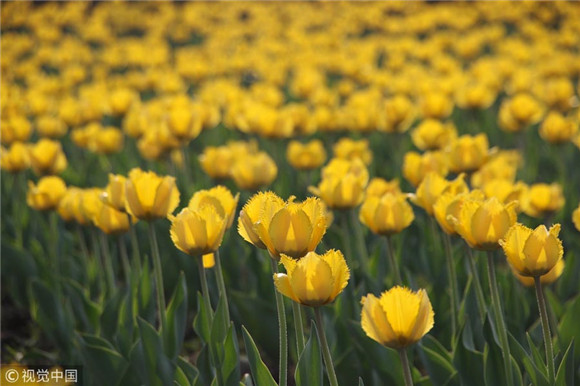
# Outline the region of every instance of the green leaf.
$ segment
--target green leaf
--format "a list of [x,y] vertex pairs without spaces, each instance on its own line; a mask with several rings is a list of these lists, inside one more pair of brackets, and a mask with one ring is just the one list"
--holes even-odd
[[574,338],[570,343],[560,363],[556,376],[556,385],[561,386],[574,385],[574,369],[575,371],[574,362]]
[[211,327],[209,323],[208,323],[210,312],[207,308],[203,299],[202,295],[199,291],[197,294],[197,313],[194,319],[193,326],[194,330],[204,343],[210,342]]
[[522,363],[528,376],[529,376],[531,380],[533,385],[538,386],[549,386],[549,384],[546,373],[545,374],[546,368],[543,373],[542,370],[538,369],[532,357],[514,337],[510,333],[509,335],[511,346],[511,352],[517,362]]
[[101,308],[98,303],[92,301],[89,296],[88,291],[82,288],[80,284],[70,279],[63,282],[65,285],[66,291],[72,307],[75,311],[75,318],[77,321],[77,329],[89,332],[96,332],[99,326],[99,315],[101,315]]
[[182,273],[181,271],[175,291],[166,311],[166,330],[162,332],[164,340],[164,346],[166,355],[173,360],[177,358],[182,347],[184,338],[187,319],[187,287],[183,271]]
[[323,385],[323,368],[320,343],[318,337],[317,328],[315,322],[312,320],[312,327],[310,332],[310,336],[300,356],[296,367],[295,376],[297,386],[311,386]]
[[528,333],[526,333],[527,343],[528,341],[528,346],[532,355],[532,359],[533,359],[535,365],[542,373],[547,375],[547,368],[545,360],[536,346],[531,337]]
[[[580,336],[580,314],[580,296],[578,296],[566,304],[566,309],[562,317],[558,328],[559,334],[560,347],[567,347],[570,343],[574,341],[574,351],[577,352],[580,350],[580,339],[574,339]],[[578,366],[579,362],[577,357],[575,360],[575,365]]]
[[242,332],[248,358],[250,365],[251,373],[256,385],[265,386],[276,386],[276,383],[270,372],[267,367],[264,363],[261,358],[258,350],[251,336],[244,326],[242,326]]
[[512,369],[513,378],[510,383],[506,380],[506,376],[502,352],[496,340],[492,331],[491,324],[488,319],[484,325],[484,335],[488,344],[485,345],[484,352],[484,374],[485,384],[490,386],[501,385],[522,385],[522,379],[519,367],[513,357],[510,358]]
[[182,357],[178,357],[177,364],[178,366],[183,372],[186,376],[188,380],[191,385],[195,385],[199,376],[199,372],[197,368],[190,363],[184,358]]
[[142,318],[138,318],[138,322],[141,338],[143,354],[145,360],[149,383],[151,385],[169,385],[173,383],[173,378],[175,370],[175,366],[164,353],[161,336],[157,332],[152,325]]
[[156,310],[154,297],[153,292],[153,285],[152,278],[148,264],[144,264],[140,279],[138,285],[138,315],[144,319],[152,323],[156,320]]
[[429,335],[427,335],[420,344],[420,355],[423,360],[428,373],[434,384],[443,385],[450,383],[453,378],[457,378],[457,373],[451,361],[451,356],[445,349],[436,339]]
[[250,375],[250,374],[246,373],[243,377],[241,383],[240,381],[240,386],[254,386],[253,381],[252,383],[252,379]]
[[127,294],[123,291],[117,291],[107,302],[105,306],[101,315],[100,321],[101,329],[100,334],[105,338],[112,341],[119,330],[118,327],[119,313],[123,302],[127,301]]
[[112,386],[119,385],[129,365],[127,361],[121,354],[114,350],[111,344],[103,339],[96,336],[86,335],[81,335],[79,341],[81,342],[80,346],[84,361],[83,362],[95,383],[99,384]]
[[220,296],[217,307],[216,312],[213,317],[210,336],[210,343],[214,351],[218,356],[220,363],[223,359],[223,347],[224,341],[228,332],[229,321],[226,318],[226,309],[227,305],[224,297]]
[[178,368],[177,366],[175,375],[174,384],[180,386],[191,386],[191,384],[188,379],[183,370],[179,367]]
[[198,357],[197,356],[196,366],[199,372],[198,378],[194,384],[196,386],[206,386],[211,383],[214,376],[213,369],[210,358],[209,347],[208,345],[204,345]]
[[240,380],[239,353],[238,341],[236,331],[232,322],[223,345],[223,354],[224,354],[220,370],[222,373],[224,381],[226,386],[232,385],[233,386],[237,386]]
[[359,381],[358,386],[364,386],[364,383],[361,377],[359,377]]
[[461,340],[457,345],[454,351],[453,360],[454,367],[457,369],[461,384],[468,384],[474,386],[484,386],[483,352],[479,351],[475,349],[470,324],[466,323],[461,334]]

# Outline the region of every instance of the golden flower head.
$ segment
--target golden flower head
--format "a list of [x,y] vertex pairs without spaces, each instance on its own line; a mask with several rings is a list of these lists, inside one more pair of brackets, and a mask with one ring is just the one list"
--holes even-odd
[[207,190],[201,190],[196,192],[189,201],[188,207],[193,210],[200,208],[205,205],[211,205],[215,206],[218,213],[223,213],[227,221],[226,223],[228,230],[233,223],[238,202],[239,197],[239,193],[234,196],[232,194],[226,187],[219,185]]
[[158,218],[163,218],[172,213],[179,204],[180,194],[175,184],[175,178],[170,176],[161,177],[151,171],[146,172],[138,168],[130,170],[125,186],[126,198],[126,208],[129,213],[138,218],[149,221]]
[[96,203],[96,209],[91,220],[92,220],[93,224],[105,233],[110,235],[113,234],[122,234],[128,232],[130,228],[129,218],[127,213],[122,212],[107,204],[101,200],[97,200]]
[[126,196],[125,192],[126,182],[127,178],[121,175],[109,174],[108,178],[109,180],[102,197],[106,204],[110,206],[119,211],[126,212]]
[[431,118],[440,119],[448,117],[451,113],[454,107],[453,102],[445,93],[441,92],[435,92],[431,91],[426,93],[422,97],[420,101],[422,115],[426,118]]
[[309,190],[321,198],[331,209],[346,209],[358,206],[362,201],[364,197],[364,191],[369,179],[368,171],[362,161],[357,158],[351,161],[334,158],[322,171],[322,179],[317,187],[310,187]]
[[[565,263],[563,259],[560,259],[556,264],[549,272],[539,277],[542,285],[548,285],[556,281],[561,275],[565,267]],[[524,276],[520,274],[510,265],[511,270],[514,275],[525,287],[531,287],[535,286],[534,277]]]
[[565,200],[561,186],[557,183],[549,184],[540,183],[531,185],[522,199],[522,206],[523,212],[532,217],[541,217],[559,210],[565,205]]
[[384,103],[385,121],[384,125],[380,129],[387,132],[394,132],[401,133],[406,131],[414,121],[416,114],[416,110],[412,101],[405,95],[400,94],[388,99]]
[[573,212],[572,216],[572,220],[577,230],[580,232],[580,204]]
[[447,192],[451,194],[457,194],[467,192],[468,188],[464,180],[464,175],[462,174],[452,181],[448,181],[437,173],[429,172],[420,184],[414,195],[411,195],[412,202],[421,207],[431,216],[433,213],[433,207],[442,193]]
[[289,163],[292,167],[298,170],[311,170],[320,167],[325,162],[327,155],[322,141],[316,140],[303,144],[300,142],[293,140],[288,144],[286,156]]
[[82,189],[75,187],[69,187],[64,195],[60,201],[58,206],[57,211],[59,215],[65,222],[69,222],[77,220],[77,213],[80,209],[80,204]]
[[30,160],[29,151],[27,145],[21,142],[13,142],[8,149],[2,148],[0,155],[0,166],[2,170],[5,170],[11,173],[15,173],[30,168]]
[[415,343],[432,329],[434,322],[434,313],[426,291],[422,288],[416,292],[404,287],[396,286],[385,292],[378,298],[371,293],[362,298],[361,325],[367,336],[385,346],[397,349],[403,348]]
[[417,187],[430,172],[433,172],[443,177],[444,177],[448,174],[449,166],[448,157],[441,151],[428,151],[422,154],[412,151],[410,151],[405,154],[403,161],[402,174],[413,186]]
[[425,119],[412,131],[411,136],[414,145],[421,150],[425,150],[442,149],[457,137],[457,132],[455,126],[451,123],[444,123],[438,120],[432,119]]
[[343,255],[339,250],[330,250],[321,255],[311,252],[307,253],[305,256],[297,260],[283,254],[281,256],[281,261],[286,270],[286,274],[274,274],[274,280],[275,286],[279,292],[296,302],[307,306],[316,307],[331,303],[341,293],[348,283],[350,276],[350,272]]
[[508,180],[502,179],[495,179],[488,182],[484,185],[482,190],[487,198],[496,197],[502,203],[506,204],[514,201],[521,202],[527,193],[528,186],[524,183],[520,181],[514,183]]
[[413,210],[407,201],[406,195],[402,194],[386,193],[380,197],[374,196],[368,196],[362,204],[359,215],[360,221],[365,225],[370,228],[372,232],[382,235],[389,235],[401,232],[411,224],[414,218]]
[[366,197],[373,196],[380,197],[387,193],[397,194],[401,193],[399,181],[398,179],[394,179],[390,181],[388,181],[382,178],[376,177],[371,179],[367,187],[366,192]]
[[366,165],[370,164],[372,160],[372,153],[370,149],[368,140],[354,140],[348,137],[344,137],[334,144],[333,148],[333,152],[335,157],[341,159],[352,160],[358,158]]
[[545,140],[551,143],[556,144],[567,142],[571,140],[575,136],[578,131],[578,122],[568,118],[557,112],[553,111],[546,116],[539,129],[540,136]]
[[45,175],[58,174],[66,168],[68,163],[60,142],[47,139],[42,139],[31,147],[30,154],[31,165],[34,171],[38,175]]
[[268,228],[273,215],[284,206],[284,200],[272,192],[259,192],[251,197],[242,209],[238,218],[238,233],[248,242],[262,249],[266,249],[266,246],[260,238],[255,229],[254,224],[260,221],[264,227]]
[[278,172],[277,166],[273,159],[265,152],[259,152],[255,154],[249,154],[245,157],[240,159],[232,166],[231,175],[234,181],[239,188],[245,190],[254,190],[264,186],[270,185],[276,177]]
[[475,136],[465,135],[458,138],[450,144],[447,150],[449,154],[450,170],[457,173],[473,171],[479,169],[487,160],[489,156],[489,145],[487,136],[484,134],[479,134]]
[[122,131],[114,127],[107,127],[103,128],[95,133],[94,141],[91,143],[90,150],[100,154],[110,154],[119,152],[122,150],[124,142],[123,135]]
[[219,211],[218,207],[209,204],[207,205],[202,205],[193,209],[189,207],[183,209],[180,213],[175,216],[170,216],[171,223],[170,233],[172,241],[178,249],[192,256],[200,256],[215,252],[221,244],[227,225],[227,217],[224,211]]
[[517,202],[513,202],[503,205],[495,196],[483,201],[479,200],[465,200],[459,212],[459,217],[449,216],[450,221],[454,222],[456,232],[473,248],[481,250],[493,250],[499,248],[499,241],[503,239],[510,227],[516,222],[517,216],[516,212]]
[[447,233],[451,235],[457,234],[454,222],[449,220],[452,218],[458,218],[463,204],[465,200],[484,200],[484,194],[479,190],[475,190],[467,192],[456,193],[452,191],[448,191],[444,190],[442,194],[437,199],[433,207],[433,215],[443,230]]
[[500,240],[500,244],[503,249],[508,261],[513,269],[522,276],[535,277],[541,276],[546,274],[563,258],[563,250],[562,243],[558,237],[560,230],[560,224],[553,225],[549,230],[542,224],[533,230],[521,224],[515,223],[506,234],[504,240]]
[[28,181],[28,190],[26,198],[28,204],[32,209],[43,211],[56,209],[60,201],[65,194],[67,189],[64,181],[60,177],[54,176],[48,176],[40,179],[36,186],[32,181]]

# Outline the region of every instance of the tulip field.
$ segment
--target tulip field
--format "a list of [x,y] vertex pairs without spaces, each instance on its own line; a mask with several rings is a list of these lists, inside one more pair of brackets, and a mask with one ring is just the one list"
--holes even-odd
[[1,3],[1,101],[1,385],[196,386],[572,385],[580,383],[580,5],[576,2],[19,2]]

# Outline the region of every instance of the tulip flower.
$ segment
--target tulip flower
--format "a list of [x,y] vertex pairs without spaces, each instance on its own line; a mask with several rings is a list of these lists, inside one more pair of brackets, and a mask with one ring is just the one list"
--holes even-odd
[[24,116],[18,115],[14,115],[7,119],[3,117],[0,127],[0,131],[1,143],[5,145],[9,145],[13,142],[24,142],[28,141],[32,133],[32,126],[29,120]]
[[467,192],[468,188],[464,180],[464,175],[459,175],[454,181],[448,181],[436,173],[430,172],[420,184],[415,194],[411,196],[411,200],[417,205],[423,208],[429,215],[433,215],[433,207],[437,200],[443,192],[455,193],[456,194],[464,192]]
[[59,138],[65,135],[68,129],[62,120],[57,117],[49,115],[45,115],[38,118],[36,123],[37,131],[41,137],[54,138]]
[[234,181],[239,188],[245,190],[254,190],[260,187],[270,185],[277,176],[278,170],[276,164],[269,155],[264,152],[259,152],[252,155],[248,155],[232,166],[231,175]]
[[421,150],[426,150],[441,149],[448,145],[453,140],[457,137],[457,132],[455,126],[451,123],[445,123],[432,119],[426,119],[419,124],[412,132],[411,137],[414,145]]
[[109,181],[107,185],[103,194],[103,198],[108,205],[119,211],[126,212],[126,198],[125,191],[126,181],[126,177],[121,175],[109,174]]
[[454,235],[457,234],[454,222],[450,220],[454,218],[458,218],[463,204],[466,200],[484,200],[484,194],[478,190],[474,190],[470,192],[463,192],[457,193],[449,191],[444,191],[437,199],[433,207],[433,215],[441,227],[444,232],[450,235]]
[[258,221],[268,230],[272,218],[275,213],[284,206],[284,201],[278,196],[271,192],[259,192],[250,198],[241,211],[238,220],[238,233],[248,242],[261,249],[266,249],[266,246],[259,236],[254,226]]
[[172,223],[170,231],[171,238],[176,247],[190,256],[200,256],[214,252],[218,249],[221,244],[227,224],[228,218],[223,210],[219,211],[213,204],[200,205],[197,209],[185,208],[177,215],[169,217]]
[[364,197],[364,190],[368,181],[368,172],[361,160],[357,158],[353,161],[349,161],[338,159],[334,159],[322,170],[322,180],[317,187],[310,187],[309,190],[321,198],[330,208],[337,209],[347,209],[356,207],[361,203]]
[[289,163],[292,167],[298,170],[311,170],[320,167],[325,161],[327,156],[322,141],[318,140],[314,140],[310,142],[303,144],[297,141],[292,141],[288,144],[286,156]]
[[128,212],[137,218],[149,221],[158,218],[162,218],[166,217],[173,212],[179,203],[180,194],[175,184],[175,178],[168,176],[162,177],[150,171],[146,172],[136,168],[131,170],[125,184],[126,194],[126,207]]
[[[524,182],[518,182],[514,183],[504,179],[495,179],[486,183],[483,188],[486,198],[495,197],[502,203],[507,204],[514,201],[521,202],[524,200],[527,193],[528,187]],[[522,209],[519,206],[518,209]]]
[[429,118],[440,119],[448,117],[451,113],[453,109],[453,101],[443,93],[437,92],[429,92],[421,97],[420,104],[422,114],[425,118]]
[[372,160],[372,153],[369,148],[369,144],[368,140],[361,140],[357,141],[347,137],[340,139],[333,147],[333,152],[335,157],[341,159],[352,160],[358,158],[366,165],[370,164]]
[[227,228],[229,229],[233,223],[238,202],[239,197],[239,193],[234,197],[230,191],[224,186],[219,185],[207,190],[201,190],[196,192],[192,197],[188,205],[189,208],[194,210],[208,204],[215,206],[217,211],[220,213],[224,213],[226,219]]
[[398,179],[394,179],[390,181],[380,178],[376,177],[376,178],[371,179],[367,187],[365,194],[367,198],[373,196],[380,197],[387,193],[397,194],[401,194],[400,184]]
[[94,142],[91,147],[90,150],[100,154],[110,154],[119,152],[122,150],[124,142],[123,137],[123,133],[118,129],[114,127],[107,127],[97,131]]
[[38,175],[47,175],[58,174],[66,168],[68,163],[60,142],[54,141],[47,139],[42,139],[30,148],[30,155],[31,165],[34,171]]
[[473,171],[479,169],[487,160],[489,156],[489,145],[487,137],[485,134],[479,134],[475,136],[463,135],[451,143],[447,150],[449,154],[450,170],[456,173]]
[[303,257],[297,260],[282,253],[280,260],[286,270],[287,274],[278,274],[274,275],[274,280],[276,287],[282,294],[296,302],[307,306],[316,307],[330,303],[341,293],[346,286],[350,277],[350,272],[346,264],[344,257],[340,251],[336,250],[331,250],[320,256],[314,252],[309,252]]
[[60,177],[54,176],[48,176],[40,179],[36,186],[32,181],[28,181],[28,191],[26,197],[27,202],[30,207],[36,210],[43,211],[52,210],[57,208],[60,201],[65,194],[67,189],[65,183]]
[[580,232],[580,204],[573,212],[572,216],[572,220],[577,230]]
[[443,177],[445,177],[448,173],[449,168],[447,155],[440,151],[426,152],[421,154],[411,151],[406,153],[403,159],[402,174],[414,187],[417,187],[430,172],[436,173]]
[[[556,264],[550,271],[540,277],[540,282],[544,285],[548,285],[556,281],[561,275],[565,267],[565,263],[563,259],[560,259]],[[525,287],[531,287],[535,286],[534,277],[524,276],[519,273],[510,265],[511,270],[514,275]]]
[[68,222],[75,221],[77,218],[77,213],[80,209],[80,202],[82,193],[82,189],[75,187],[69,187],[64,195],[60,201],[58,206],[57,211],[63,221]]
[[415,108],[413,102],[406,96],[400,94],[388,99],[384,102],[385,116],[385,122],[381,130],[391,133],[395,132],[398,133],[403,133],[409,128],[415,118],[416,114]]
[[578,123],[571,119],[565,117],[561,114],[557,112],[550,112],[544,120],[539,130],[540,136],[545,140],[553,144],[558,144],[570,141],[576,134],[579,128]]
[[128,232],[130,228],[129,218],[126,213],[120,211],[108,205],[100,200],[98,200],[98,206],[96,211],[93,216],[92,220],[95,226],[96,226],[105,233],[110,235],[115,234],[120,234]]
[[8,149],[2,148],[0,155],[0,168],[7,171],[11,173],[15,173],[26,169],[30,167],[30,160],[29,151],[27,145],[20,142],[13,142]]
[[559,210],[565,205],[565,198],[563,194],[562,187],[557,183],[549,184],[539,183],[531,185],[522,199],[522,206],[523,212],[532,217],[543,217]]
[[406,196],[402,194],[397,194],[387,193],[380,197],[372,196],[366,198],[361,207],[360,212],[360,221],[372,230],[374,233],[387,236],[400,232],[411,224],[414,218],[413,210],[406,200]]

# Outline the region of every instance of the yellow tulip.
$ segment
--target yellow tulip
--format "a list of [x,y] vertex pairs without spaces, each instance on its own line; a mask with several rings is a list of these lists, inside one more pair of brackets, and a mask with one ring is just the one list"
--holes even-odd
[[249,154],[245,157],[240,159],[232,166],[231,175],[234,181],[239,188],[245,190],[254,190],[264,186],[270,185],[276,177],[278,172],[277,166],[273,159],[265,152],[259,152],[255,154]]
[[125,88],[120,88],[115,90],[110,94],[109,99],[109,104],[111,112],[114,116],[121,116],[127,113],[131,107],[132,103],[137,99],[137,95],[131,89]]
[[27,145],[20,142],[13,142],[8,149],[2,148],[0,155],[0,166],[2,170],[5,170],[11,173],[15,173],[26,169],[30,167],[30,160],[29,151]]
[[540,127],[539,132],[540,136],[545,140],[551,143],[556,144],[564,143],[570,141],[575,136],[578,131],[578,122],[576,122],[571,119],[565,117],[560,113],[552,111],[548,114]]
[[392,132],[402,133],[406,131],[414,121],[416,114],[413,102],[406,96],[400,94],[388,99],[384,102],[385,116],[385,122],[381,130],[391,133]]
[[518,201],[518,203],[522,201],[527,192],[528,186],[524,183],[520,181],[515,183],[510,182],[509,180],[499,179],[488,181],[483,187],[483,191],[487,198],[495,197],[502,203],[506,204],[513,201]]
[[481,250],[493,250],[499,248],[499,241],[503,239],[510,227],[516,222],[517,216],[515,209],[517,206],[517,202],[512,202],[505,205],[499,202],[495,196],[484,201],[476,200],[465,200],[459,213],[459,217],[450,216],[450,220],[454,222],[456,232],[473,248]]
[[43,211],[56,209],[60,201],[65,194],[67,189],[65,183],[60,177],[54,176],[48,176],[40,179],[36,186],[32,181],[28,181],[27,203],[32,209]]
[[126,177],[121,175],[109,174],[109,181],[107,185],[103,194],[103,198],[108,205],[119,211],[126,212],[126,194],[125,196]]
[[433,119],[426,119],[419,124],[412,132],[411,137],[414,145],[421,150],[441,149],[448,145],[453,140],[457,137],[457,132],[455,126],[451,123],[446,123]]
[[573,212],[572,216],[572,220],[577,230],[580,232],[580,204]]
[[116,209],[99,200],[97,203],[97,209],[92,218],[93,224],[107,234],[120,234],[128,232],[130,227],[129,219],[127,214]]
[[483,82],[479,82],[475,81],[475,82],[468,83],[459,89],[455,96],[457,105],[464,109],[487,109],[494,101],[496,97],[496,94],[493,89]]
[[508,151],[499,151],[496,153],[484,164],[478,170],[472,174],[471,181],[472,186],[476,188],[481,188],[491,181],[499,179],[513,182],[516,176],[518,167],[522,165],[522,158],[519,152],[514,150]]
[[54,141],[47,139],[42,139],[31,147],[30,154],[31,165],[34,171],[37,175],[58,174],[67,168],[67,160],[61,146],[60,142]]
[[175,177],[167,176],[162,177],[150,171],[145,172],[140,169],[136,168],[130,171],[125,185],[126,193],[126,207],[128,212],[137,218],[149,221],[158,218],[162,218],[166,217],[173,212],[179,203],[180,195],[175,183]]
[[367,187],[366,192],[366,197],[375,196],[380,197],[387,193],[399,194],[402,193],[400,189],[399,181],[398,179],[394,179],[390,181],[380,178],[376,177],[371,179]]
[[458,218],[463,204],[465,200],[483,200],[484,196],[483,192],[476,190],[468,192],[455,193],[455,192],[445,190],[436,201],[433,207],[433,215],[443,230],[448,234],[453,235],[457,234],[454,222],[449,220],[452,218]]
[[462,174],[452,181],[447,180],[438,174],[430,172],[425,177],[417,189],[415,194],[411,196],[412,202],[421,207],[431,216],[433,213],[433,207],[440,195],[446,192],[453,194],[457,194],[467,192],[468,188],[464,180],[464,175]]
[[352,160],[358,158],[366,165],[370,164],[372,160],[372,153],[369,148],[369,144],[368,140],[354,140],[350,138],[346,137],[340,139],[333,147],[333,152],[335,157],[341,159]]
[[32,133],[32,126],[29,120],[25,116],[15,115],[6,119],[2,119],[0,126],[0,135],[2,144],[9,145],[13,142],[17,141],[22,142],[28,141]]
[[[564,259],[560,259],[556,264],[549,272],[539,277],[541,284],[548,285],[556,281],[561,275],[565,267]],[[533,287],[535,284],[534,280],[532,277],[520,275],[514,268],[510,266],[512,272],[516,277],[524,286],[529,287]]]
[[456,172],[456,173],[473,171],[478,169],[487,161],[489,154],[489,145],[487,137],[485,134],[479,134],[475,136],[464,135],[452,142],[449,146],[448,151],[451,171]]
[[66,134],[68,129],[62,120],[57,117],[49,115],[45,115],[38,118],[37,119],[36,125],[38,133],[41,137],[56,138],[62,137]]
[[429,92],[422,96],[420,103],[422,115],[426,118],[431,118],[440,119],[448,117],[451,113],[453,109],[453,101],[443,93],[437,92]]
[[103,203],[101,198],[103,191],[99,188],[89,188],[87,189],[83,189],[80,198],[78,210],[77,214],[77,222],[84,225],[91,223],[94,223],[94,219],[99,211]]
[[557,183],[550,184],[538,183],[530,186],[522,200],[522,210],[528,215],[532,217],[543,217],[549,214],[557,211],[564,207],[565,201],[561,186]]
[[176,247],[187,254],[193,256],[200,256],[215,252],[221,244],[227,224],[227,218],[224,212],[219,212],[217,208],[213,205],[203,205],[195,209],[185,208],[175,216],[170,216],[171,224],[170,232],[171,238]]
[[101,154],[110,154],[119,152],[122,150],[124,141],[122,131],[114,127],[107,127],[98,131],[95,136],[94,141],[94,149],[91,145],[91,150]]
[[274,282],[278,291],[287,297],[298,303],[313,307],[321,306],[332,302],[341,293],[348,283],[350,276],[350,272],[343,255],[339,250],[330,250],[322,255],[317,254],[314,252],[310,252],[298,260],[292,258],[283,254],[281,256],[281,261],[286,270],[286,274],[282,273],[274,274]]
[[396,349],[401,349],[417,342],[432,329],[434,322],[434,313],[426,291],[422,288],[416,292],[404,287],[396,286],[387,291],[383,292],[379,299],[371,293],[362,298],[361,325],[367,336],[385,346]]
[[268,228],[272,218],[275,213],[284,206],[284,200],[272,192],[259,192],[250,198],[242,209],[238,218],[238,233],[248,242],[261,249],[266,249],[266,246],[260,238],[255,229],[254,224],[260,221],[264,227]]
[[402,173],[405,178],[416,188],[430,172],[434,172],[444,177],[448,174],[449,164],[447,155],[440,151],[426,152],[422,154],[413,151],[409,151],[405,155],[403,160]]
[[414,218],[414,214],[412,208],[406,200],[406,196],[402,194],[397,194],[387,193],[380,197],[374,196],[370,196],[366,198],[361,207],[359,217],[361,222],[368,227],[375,233],[386,236],[400,232],[411,224]]
[[503,249],[508,261],[513,269],[522,276],[535,277],[541,276],[546,274],[563,258],[563,248],[562,243],[558,238],[560,230],[560,224],[553,225],[549,230],[542,224],[533,230],[518,223],[511,227],[505,236],[504,240],[500,240],[500,244]]
[[64,195],[60,201],[58,206],[57,211],[60,217],[66,222],[70,222],[77,219],[76,213],[77,213],[80,207],[80,203],[82,191],[82,189],[75,187],[69,187]]
[[234,197],[230,191],[224,186],[219,185],[207,190],[201,190],[195,193],[190,200],[188,207],[193,210],[209,204],[215,206],[217,211],[220,213],[224,212],[227,222],[226,222],[228,230],[231,226],[234,219],[239,197],[239,193]]
[[362,201],[364,197],[364,191],[369,178],[368,171],[363,163],[360,159],[356,158],[352,161],[350,161],[334,158],[322,171],[322,179],[317,187],[309,187],[310,191],[318,196],[332,209],[346,209],[358,206]]
[[290,165],[297,170],[311,170],[320,167],[325,162],[327,155],[321,140],[314,140],[308,143],[303,144],[294,140],[288,144],[286,157]]

